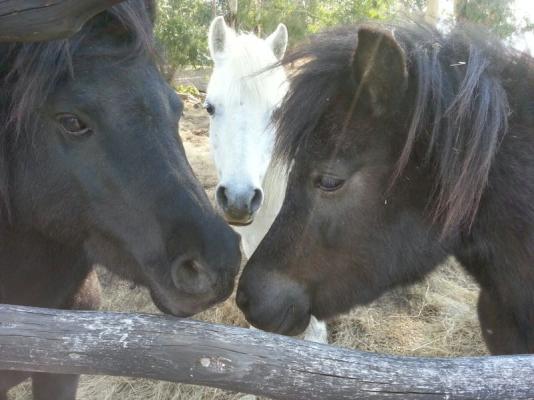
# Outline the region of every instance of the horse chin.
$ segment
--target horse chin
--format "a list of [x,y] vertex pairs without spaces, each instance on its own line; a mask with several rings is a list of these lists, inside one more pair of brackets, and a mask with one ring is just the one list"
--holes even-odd
[[152,290],[150,290],[151,297],[154,304],[162,313],[172,315],[177,317],[186,318],[196,314],[196,312],[189,312],[184,310],[180,310],[176,308],[172,309],[166,306],[163,300]]
[[280,319],[275,319],[264,321],[255,320],[247,316],[247,321],[253,326],[258,329],[264,330],[264,331],[276,333],[289,336],[297,336],[303,333],[306,329],[309,323],[311,315],[309,314],[303,314],[296,317],[286,311]]
[[150,289],[150,295],[154,304],[162,313],[184,318],[190,317],[226,300],[231,295],[232,289],[216,297],[208,299],[192,299],[184,296],[182,299],[178,298],[168,301],[166,297],[161,295],[157,290]]
[[251,219],[250,219],[246,221],[238,221],[226,219],[229,224],[233,226],[248,226],[252,224],[254,220],[252,217]]
[[254,221],[254,215],[251,215],[246,218],[243,218],[239,219],[225,213],[224,218],[227,223],[233,226],[247,226],[253,223]]

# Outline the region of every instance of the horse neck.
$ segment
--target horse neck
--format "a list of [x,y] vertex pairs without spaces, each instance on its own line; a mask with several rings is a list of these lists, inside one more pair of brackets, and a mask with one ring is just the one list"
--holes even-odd
[[61,307],[64,303],[66,298],[72,293],[87,274],[91,266],[81,248],[72,247],[53,241],[34,231],[25,231],[12,228],[6,228],[0,234],[0,302],[47,307]]
[[[271,159],[263,180],[263,186],[265,198],[260,212],[264,209],[268,212],[275,215],[278,214],[284,200],[287,184],[288,175],[291,167],[277,160]],[[283,67],[279,67],[273,73],[273,84],[276,84],[278,88],[278,97],[281,101],[285,96],[289,88],[286,74]],[[267,128],[269,134],[275,137],[276,133],[275,128],[271,126]]]
[[264,203],[258,212],[267,212],[273,215],[277,215],[282,205],[285,195],[289,170],[288,166],[282,164],[274,160],[272,160],[266,172],[263,182],[263,187],[265,196],[264,199]]
[[267,170],[263,181],[264,197],[264,201],[256,215],[252,224],[248,226],[234,228],[242,237],[242,243],[244,252],[246,257],[250,258],[261,241],[268,231],[274,221],[280,210],[284,200],[287,183],[287,176],[288,168],[272,161]]

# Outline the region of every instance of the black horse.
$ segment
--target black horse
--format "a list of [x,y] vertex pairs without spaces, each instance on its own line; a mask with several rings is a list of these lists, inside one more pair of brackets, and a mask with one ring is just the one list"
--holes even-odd
[[[177,134],[178,122],[182,112],[182,103],[164,80],[157,66],[152,37],[152,3],[140,0],[130,0],[92,19],[72,39],[38,44],[8,44],[0,46],[0,193],[1,207],[0,230],[0,303],[60,308],[95,308],[98,304],[98,283],[91,266],[97,262],[149,288],[156,304],[164,311],[180,316],[192,315],[224,299],[231,293],[240,262],[238,237],[212,209],[206,196],[192,172]],[[34,399],[75,399],[78,376],[32,374]],[[0,399],[5,399],[7,389],[29,375],[4,371],[0,373]]]
[[458,27],[445,36],[426,26],[414,23],[396,26],[370,25],[334,30],[318,36],[287,59],[303,64],[278,115],[278,138],[276,152],[284,161],[294,160],[284,205],[269,233],[247,265],[239,283],[237,302],[250,322],[261,329],[295,335],[305,328],[311,313],[322,320],[369,302],[392,288],[419,280],[452,253],[476,279],[481,287],[478,309],[484,337],[492,354],[534,352],[534,64],[532,58],[508,48],[470,27]]

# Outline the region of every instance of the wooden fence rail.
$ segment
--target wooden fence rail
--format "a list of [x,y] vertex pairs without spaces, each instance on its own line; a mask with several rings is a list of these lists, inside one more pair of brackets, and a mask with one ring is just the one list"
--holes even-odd
[[0,305],[0,369],[62,373],[118,375],[150,378],[169,381],[210,386],[280,399],[302,400],[357,399],[534,399],[534,356],[523,355],[495,357],[443,358],[418,358],[372,354],[327,346],[251,330],[159,315],[99,312],[63,311],[16,306]]
[[124,0],[0,0],[0,42],[32,41],[49,40],[69,37],[80,29],[87,20],[102,11]]

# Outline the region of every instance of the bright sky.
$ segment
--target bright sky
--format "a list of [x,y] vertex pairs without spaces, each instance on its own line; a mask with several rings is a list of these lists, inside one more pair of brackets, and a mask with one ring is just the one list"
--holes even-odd
[[[521,18],[527,17],[531,22],[534,22],[534,0],[515,0],[515,13],[516,17]],[[534,55],[534,33],[529,32],[525,34],[520,36],[513,39],[513,44],[516,48],[530,52],[530,54]]]
[[[534,0],[515,0],[514,10],[515,10],[514,14],[518,20],[522,20],[526,17],[532,22],[534,22]],[[534,56],[534,34],[530,31],[529,33],[516,36],[511,41],[513,46],[521,50],[528,51]],[[453,0],[440,0],[440,10],[439,14],[446,18],[453,15]]]

